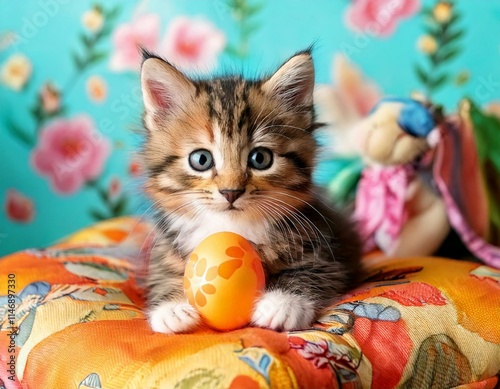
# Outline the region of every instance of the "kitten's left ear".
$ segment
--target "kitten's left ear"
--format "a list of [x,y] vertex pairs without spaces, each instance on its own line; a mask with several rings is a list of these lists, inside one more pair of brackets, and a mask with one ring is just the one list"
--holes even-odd
[[196,88],[192,82],[181,72],[169,63],[162,59],[143,50],[144,59],[141,70],[141,83],[145,108],[148,113],[155,113],[160,111],[165,114],[175,113],[189,105],[196,92]]
[[314,65],[310,51],[305,51],[299,53],[292,57],[277,70],[273,76],[262,85],[263,90],[289,107],[292,108],[299,106],[311,106],[313,103],[314,79],[315,75],[314,70]]

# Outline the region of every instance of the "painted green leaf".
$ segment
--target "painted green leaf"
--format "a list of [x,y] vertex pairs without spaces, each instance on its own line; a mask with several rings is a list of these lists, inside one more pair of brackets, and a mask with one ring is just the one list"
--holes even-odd
[[262,10],[263,6],[263,4],[256,4],[252,5],[249,5],[246,9],[247,14],[250,16],[252,16],[258,13]]
[[429,54],[429,59],[433,66],[434,66],[438,65],[440,61],[440,57],[436,54],[438,53],[434,53],[430,55]]
[[440,33],[440,32],[439,28],[434,24],[428,24],[424,26],[424,32],[429,35],[435,38],[436,40]]
[[447,49],[449,50],[439,56],[442,62],[446,62],[451,60],[459,55],[462,51],[463,50],[459,47],[454,47],[456,48]]
[[460,13],[456,12],[455,11],[448,22],[448,25],[453,25],[457,22],[462,18],[462,15]]
[[464,29],[453,32],[450,32],[446,35],[445,40],[446,42],[450,42],[450,43],[454,42],[459,39],[463,37],[466,31],[465,29]]
[[17,140],[21,143],[30,148],[34,146],[35,144],[35,139],[33,139],[33,137],[20,127],[13,123],[14,122],[9,121],[7,124],[7,128],[9,133]]
[[80,35],[80,39],[83,43],[85,47],[89,49],[91,48],[93,44],[92,39],[88,36],[82,33]]
[[437,78],[429,79],[429,80],[428,84],[433,88],[437,88],[443,85],[448,79],[448,75],[446,74],[442,74],[442,75],[435,77]]
[[417,64],[416,64],[414,68],[416,73],[417,77],[422,84],[427,84],[428,80],[428,74],[424,71],[422,67]]
[[421,12],[421,14],[425,16],[429,16],[432,17],[433,15],[433,9],[430,7],[422,7]]
[[42,119],[44,115],[42,109],[38,101],[37,104],[33,107],[30,110],[30,112],[37,122],[40,122]]
[[86,64],[84,59],[83,59],[77,54],[73,52],[71,55],[72,58],[75,65],[78,70],[82,70],[85,68]]
[[110,202],[109,201],[108,192],[105,190],[101,188],[97,187],[97,192],[100,198],[106,203]]
[[106,12],[105,13],[106,18],[109,22],[110,21],[117,17],[121,12],[121,7],[119,6],[115,6],[115,7]]
[[89,57],[89,63],[95,63],[107,58],[108,54],[107,52],[102,51],[100,52],[93,52]]
[[241,55],[240,51],[235,47],[232,45],[227,45],[225,49],[225,52],[230,55],[238,57],[242,56]]
[[249,23],[242,26],[242,30],[243,34],[248,35],[249,35],[260,28],[260,24],[258,23]]
[[98,221],[109,219],[107,218],[109,217],[102,212],[98,210],[94,209],[90,209],[89,212],[90,216],[94,219]]
[[127,198],[123,196],[124,197],[119,198],[112,208],[112,212],[113,216],[121,216],[125,214],[126,212],[127,202]]
[[97,41],[98,40],[109,35],[113,30],[113,26],[109,24],[103,27],[96,36]]

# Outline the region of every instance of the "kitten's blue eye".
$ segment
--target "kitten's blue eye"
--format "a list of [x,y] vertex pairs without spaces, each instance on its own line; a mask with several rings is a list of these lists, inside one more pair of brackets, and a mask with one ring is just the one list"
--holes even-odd
[[202,172],[211,169],[213,166],[213,157],[209,150],[203,149],[199,149],[192,152],[189,156],[189,164],[194,170]]
[[269,168],[273,163],[273,155],[272,151],[266,148],[262,147],[257,147],[250,152],[248,162],[249,166],[255,169],[260,170],[265,170]]

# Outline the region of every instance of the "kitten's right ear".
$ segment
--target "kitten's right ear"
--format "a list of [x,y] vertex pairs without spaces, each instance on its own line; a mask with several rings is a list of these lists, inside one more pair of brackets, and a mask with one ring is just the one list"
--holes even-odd
[[299,106],[311,106],[313,103],[314,77],[315,78],[314,66],[310,49],[297,53],[286,62],[262,85],[262,89],[287,106],[291,108]]
[[153,114],[158,112],[167,113],[175,113],[187,106],[196,94],[196,88],[192,82],[183,74],[172,65],[160,58],[143,51],[144,60],[142,64],[141,75],[141,84],[146,112]]

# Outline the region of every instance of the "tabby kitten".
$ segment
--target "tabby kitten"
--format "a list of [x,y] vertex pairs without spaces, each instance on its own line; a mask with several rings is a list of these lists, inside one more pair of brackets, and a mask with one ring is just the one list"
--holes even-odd
[[200,318],[196,310],[187,301],[183,293],[182,280],[185,264],[193,249],[208,235],[221,231],[230,231],[246,237],[260,253],[266,274],[267,288],[256,304],[252,319],[252,325],[278,330],[292,330],[309,327],[317,314],[337,296],[355,284],[359,270],[360,244],[351,224],[343,215],[332,209],[318,193],[311,180],[318,147],[313,134],[317,127],[313,107],[314,68],[310,51],[303,51],[292,57],[269,78],[252,82],[238,77],[192,80],[166,61],[145,51],[141,79],[145,110],[144,119],[147,135],[142,153],[148,176],[146,191],[153,201],[160,216],[157,224],[158,238],[151,257],[147,285],[150,323],[154,331],[166,333],[188,332],[199,324]]

